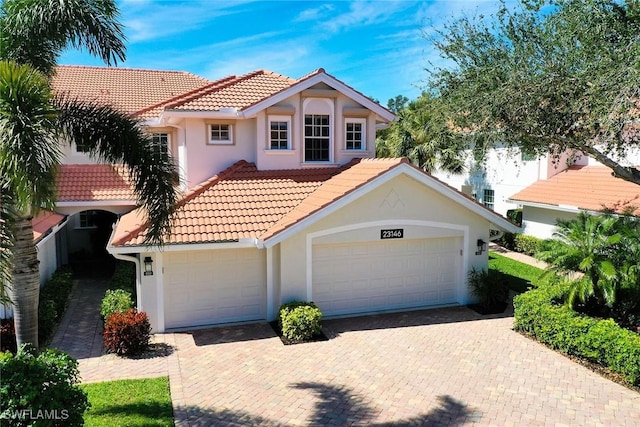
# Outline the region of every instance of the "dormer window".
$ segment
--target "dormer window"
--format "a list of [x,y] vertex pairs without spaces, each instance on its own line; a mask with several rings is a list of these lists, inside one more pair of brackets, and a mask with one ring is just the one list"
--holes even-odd
[[208,143],[212,145],[229,145],[233,144],[233,126],[230,124],[219,124],[209,124],[209,136]]
[[314,162],[319,161],[326,162],[330,160],[330,124],[329,115],[305,115],[305,161],[310,162]]
[[291,116],[269,116],[269,146],[270,150],[291,150],[291,142],[290,138],[291,134]]
[[150,136],[152,136],[152,142],[155,148],[161,153],[166,154],[168,153],[169,139],[169,133],[154,133]]
[[366,125],[366,119],[348,119],[345,123],[345,150],[364,150],[366,147],[366,139],[365,135]]

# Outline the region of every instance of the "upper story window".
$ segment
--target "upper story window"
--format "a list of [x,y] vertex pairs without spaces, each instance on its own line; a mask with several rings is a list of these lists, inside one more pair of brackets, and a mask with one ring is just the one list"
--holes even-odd
[[348,119],[345,123],[345,150],[364,150],[366,145],[365,131],[366,129],[366,119]]
[[209,124],[209,136],[208,143],[216,145],[229,145],[233,144],[233,126],[230,124]]
[[152,136],[152,142],[155,148],[164,154],[168,154],[169,141],[170,141],[168,133],[154,133],[150,136]]
[[291,149],[291,118],[286,116],[270,116],[269,119],[269,148],[272,150],[286,150]]
[[304,144],[304,154],[306,162],[312,162],[321,161],[326,162],[330,160],[330,115],[308,114],[305,117],[304,133],[305,137]]
[[483,192],[483,205],[490,209],[494,209],[494,203],[495,197],[494,190],[492,189],[484,189]]
[[79,213],[78,220],[78,228],[96,228],[96,219],[98,212],[94,210],[86,210],[88,211],[83,211]]
[[88,144],[84,143],[81,141],[74,141],[72,145],[75,153],[89,153],[90,151]]

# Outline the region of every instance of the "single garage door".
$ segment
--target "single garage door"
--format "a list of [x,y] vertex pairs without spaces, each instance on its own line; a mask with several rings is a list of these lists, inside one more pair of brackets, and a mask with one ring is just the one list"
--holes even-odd
[[452,238],[392,240],[358,243],[313,245],[313,300],[321,309],[325,315],[336,315],[447,304],[457,302],[457,287],[461,277],[461,260],[462,238]]
[[172,328],[266,319],[266,263],[263,252],[256,249],[237,249],[235,250],[221,250],[166,253],[164,260],[165,328]]

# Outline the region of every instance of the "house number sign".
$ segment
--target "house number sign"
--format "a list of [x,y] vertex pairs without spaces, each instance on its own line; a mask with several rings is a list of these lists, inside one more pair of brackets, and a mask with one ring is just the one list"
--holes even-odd
[[383,229],[382,231],[381,229],[381,234],[380,238],[383,239],[396,239],[403,238],[404,233],[404,229]]

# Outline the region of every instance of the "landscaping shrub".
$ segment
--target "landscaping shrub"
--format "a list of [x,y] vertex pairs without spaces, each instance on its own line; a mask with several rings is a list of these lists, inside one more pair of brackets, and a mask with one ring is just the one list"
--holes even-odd
[[54,302],[57,316],[61,317],[65,310],[68,299],[73,289],[72,272],[66,267],[62,267],[61,269],[57,270],[41,289],[40,294],[40,299],[47,299]]
[[138,355],[147,349],[149,344],[151,328],[146,312],[137,312],[137,309],[132,308],[124,312],[116,312],[109,315],[106,320],[104,328],[103,337],[104,345],[107,351],[121,355]]
[[543,240],[535,237],[521,234],[516,234],[514,240],[515,250],[522,253],[526,254],[530,256],[534,256],[536,252],[542,249],[542,244]]
[[487,309],[495,309],[506,302],[509,294],[509,290],[504,275],[498,271],[473,268],[469,273],[468,278],[468,283],[471,289],[472,294],[477,297],[481,306]]
[[16,346],[16,338],[13,317],[8,319],[0,319],[0,352],[11,351],[9,352],[15,353],[17,349]]
[[52,426],[80,426],[84,424],[83,414],[89,406],[86,394],[78,387],[78,362],[66,353],[53,349],[48,349],[39,354],[32,345],[22,345],[16,354],[8,353],[0,353],[0,377],[2,381],[0,388],[0,424],[11,426],[43,425]]
[[301,342],[307,340],[321,333],[321,326],[322,314],[319,308],[312,302],[305,302],[295,301],[283,305],[279,308],[278,317],[278,324],[284,337],[292,342]]
[[506,215],[509,220],[516,225],[520,227],[522,225],[523,211],[522,209],[512,209],[507,211]]
[[124,312],[134,307],[134,303],[132,299],[131,293],[122,289],[118,289],[112,290],[110,289],[105,292],[105,295],[101,302],[101,308],[100,313],[104,321],[110,314],[117,312]]
[[507,249],[512,251],[515,250],[515,236],[517,236],[513,233],[506,232],[495,242],[497,243],[501,246]]
[[604,320],[598,319],[579,314],[563,303],[567,292],[567,287],[562,281],[542,283],[538,288],[514,297],[514,329],[527,333],[541,342],[567,354],[578,356],[607,367],[623,376],[631,384],[640,385],[640,335],[620,327],[612,319]]
[[40,299],[38,310],[38,335],[40,343],[43,344],[47,342],[52,335],[58,322],[58,318],[56,310],[56,304],[53,300],[47,299]]
[[118,260],[111,281],[109,288],[112,289],[121,289],[130,293],[133,301],[136,301],[136,290],[135,267],[134,263]]

